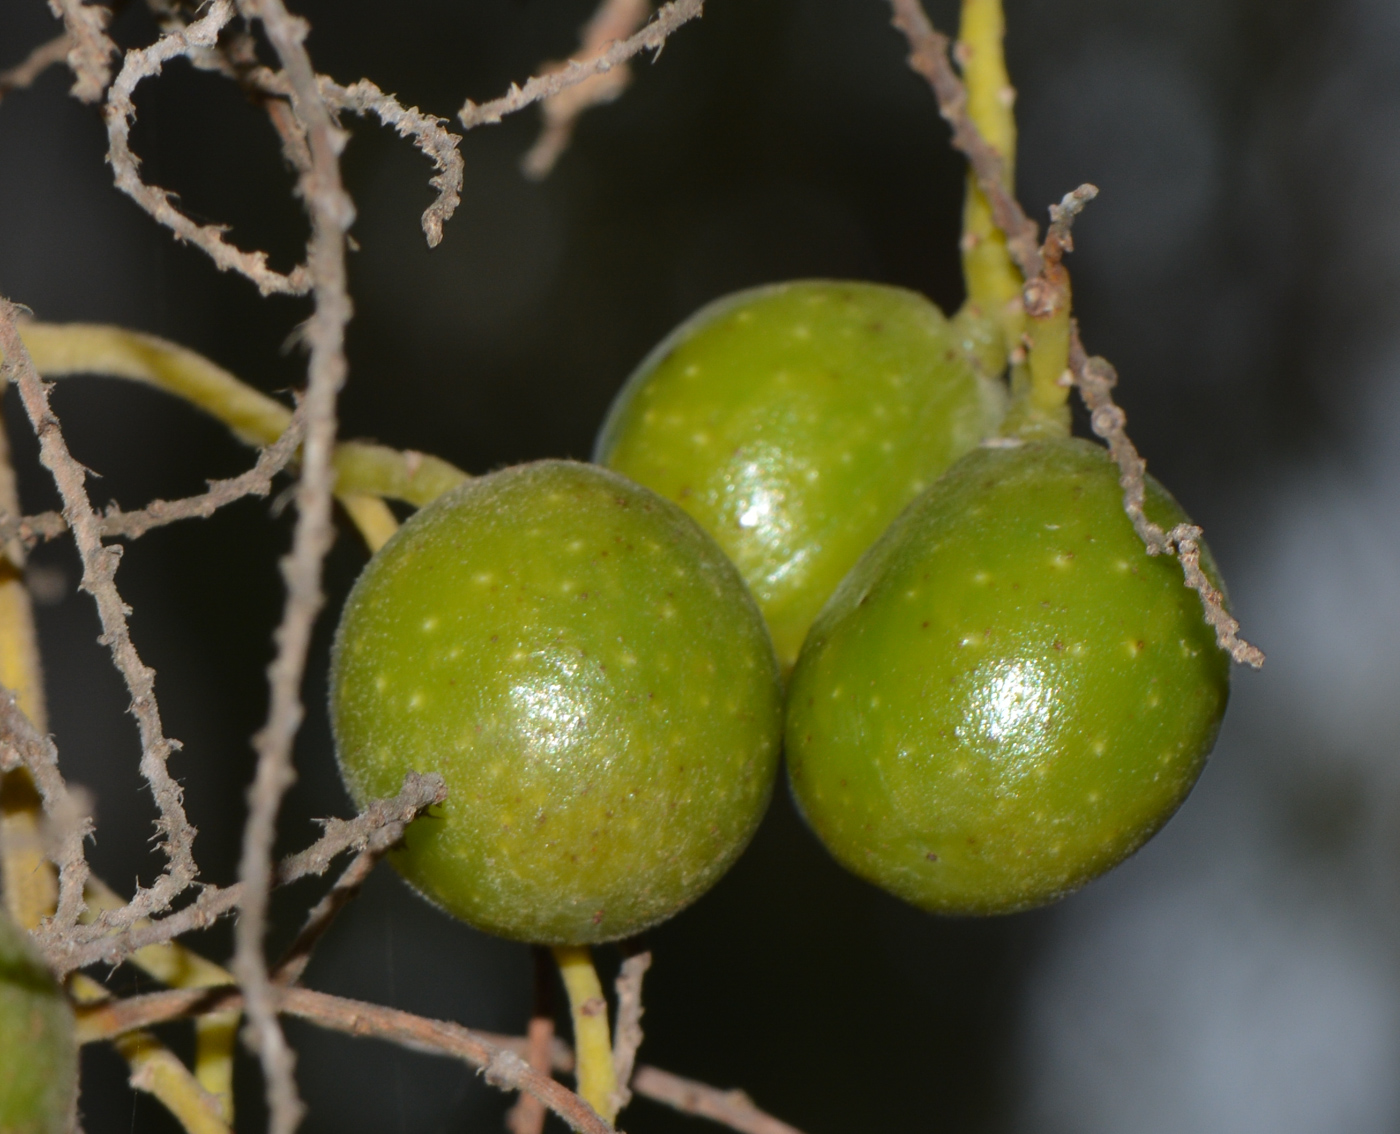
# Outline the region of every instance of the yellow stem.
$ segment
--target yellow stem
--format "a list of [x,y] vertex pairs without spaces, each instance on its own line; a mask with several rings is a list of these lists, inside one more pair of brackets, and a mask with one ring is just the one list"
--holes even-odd
[[[153,1034],[143,1029],[117,1036],[112,1042],[131,1068],[130,1085],[154,1096],[171,1112],[189,1134],[230,1134],[231,1115],[223,1113],[221,1101],[206,1089],[179,1059]],[[79,973],[71,977],[68,985],[70,994],[79,1005],[97,1004],[110,998],[110,993],[97,981]]]
[[[217,1104],[222,1118],[230,1124],[233,1120],[233,1066],[240,1011],[230,1010],[202,1016],[196,1020],[195,1078],[201,1087]],[[157,980],[173,988],[209,988],[226,986],[236,982],[227,970],[175,941],[142,947],[131,956],[130,961]],[[85,923],[93,920],[100,912],[117,909],[125,904],[122,898],[99,879],[92,877],[84,894],[89,908],[83,919]]]
[[[81,373],[119,377],[151,385],[189,401],[226,424],[239,439],[250,445],[269,446],[284,432],[291,420],[291,410],[197,353],[156,337],[118,327],[97,325],[26,323],[20,332],[40,374],[48,379]],[[468,478],[466,473],[438,457],[410,451],[404,452],[366,442],[349,441],[338,444],[333,459],[337,475],[337,495],[373,546],[383,541],[390,512],[364,504],[350,504],[351,497],[387,497],[420,507]]]
[[558,946],[553,950],[569,999],[574,1034],[578,1094],[611,1124],[616,1115],[614,1096],[617,1087],[606,1001],[589,949],[585,946]]
[[[1010,190],[1014,185],[1016,130],[1013,108],[1014,96],[1003,54],[1004,22],[1001,0],[963,0],[957,52],[968,96],[968,114],[984,138],[1002,158],[1004,183]],[[1007,351],[1019,340],[1017,300],[1024,280],[1010,256],[1004,235],[994,222],[990,202],[969,172],[964,210],[962,256],[969,305],[984,315],[1005,320]]]
[[[46,856],[41,801],[27,770],[18,769],[0,777],[0,880],[8,913],[25,929],[32,929],[53,912],[57,901],[57,872]],[[32,608],[24,577],[24,548],[17,540],[0,549],[0,685],[14,692],[20,708],[42,732],[47,728],[43,680]],[[19,500],[3,419],[0,419],[0,510],[18,515]]]

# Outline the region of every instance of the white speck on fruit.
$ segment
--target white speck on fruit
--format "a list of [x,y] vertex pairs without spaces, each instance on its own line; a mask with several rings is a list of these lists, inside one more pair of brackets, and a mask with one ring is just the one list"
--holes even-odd
[[1061,552],[1052,557],[1051,564],[1058,569],[1064,570],[1071,567],[1073,559],[1073,554],[1069,553]]
[[580,539],[571,540],[567,546],[567,550],[576,554],[584,549],[584,541]]
[[480,585],[490,585],[494,580],[494,574],[490,572],[480,572],[473,576],[473,581]]
[[702,431],[698,431],[692,434],[691,439],[692,443],[698,446],[704,446],[709,444],[710,440],[710,436],[706,433]]
[[414,692],[409,699],[408,703],[408,707],[413,710],[420,709],[426,702],[426,698],[423,692],[420,690]]
[[430,616],[422,621],[421,628],[424,633],[430,633],[438,627],[439,623],[439,619],[435,616]]
[[1103,755],[1106,749],[1106,745],[1103,739],[1099,739],[1094,741],[1091,746],[1093,752],[1097,755]]
[[700,372],[700,368],[698,364],[691,363],[686,366],[683,372],[686,377],[696,377]]
[[374,683],[376,691],[382,693],[387,689],[388,685],[387,677],[382,673],[376,676]]
[[979,585],[985,585],[990,582],[991,577],[989,573],[985,572],[977,572],[972,577],[972,583]]
[[804,340],[809,339],[811,334],[810,327],[805,324],[797,324],[791,330],[792,335],[799,340]]

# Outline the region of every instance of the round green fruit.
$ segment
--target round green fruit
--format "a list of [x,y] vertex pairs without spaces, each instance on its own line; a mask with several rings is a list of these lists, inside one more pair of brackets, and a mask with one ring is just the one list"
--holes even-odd
[[[1145,842],[1180,805],[1202,770],[1226,706],[1230,669],[1175,558],[1148,556],[1123,510],[1117,468],[1101,446],[1067,439],[979,449],[963,459],[902,515],[843,582],[812,628],[790,685],[786,731],[790,779],[798,805],[819,837],[846,868],[918,906],[943,914],[1009,913],[1052,901],[1114,866]],[[1149,477],[1146,513],[1166,529],[1186,519],[1178,504]],[[1215,578],[1205,549],[1202,565]]]
[[582,944],[627,937],[678,912],[716,882],[747,844],[770,798],[781,740],[781,684],[765,626],[741,578],[714,542],[681,510],[622,477],[593,465],[548,460],[469,481],[416,513],[368,564],[345,605],[332,655],[331,710],[341,771],[357,803],[396,794],[407,771],[440,772],[449,790],[446,803],[412,825],[392,861],[410,883],[443,909],[479,928],[512,938],[548,944]]
[[77,1088],[77,1051],[72,1010],[66,997],[33,948],[26,934],[0,909],[0,1130],[8,1134],[63,1134],[70,1129]]
[[909,502],[995,426],[1002,406],[996,385],[978,379],[953,327],[925,297],[903,289],[856,282],[800,281],[740,292],[708,305],[672,333],[645,359],[616,398],[600,434],[594,458],[676,502],[713,535],[738,566],[766,617],[781,665],[790,669],[814,616],[852,565]]

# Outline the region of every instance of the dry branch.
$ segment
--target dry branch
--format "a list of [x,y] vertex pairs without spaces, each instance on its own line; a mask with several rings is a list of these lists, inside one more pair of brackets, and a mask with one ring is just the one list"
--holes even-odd
[[803,1134],[798,1129],[763,1111],[742,1090],[722,1090],[650,1066],[644,1065],[636,1069],[632,1083],[633,1092],[688,1114],[706,1118],[745,1134]]
[[0,72],[0,99],[17,90],[28,88],[48,67],[66,60],[72,41],[66,31],[34,48],[24,60],[13,67]]
[[[550,1075],[555,1062],[555,1049],[558,1044],[555,1034],[555,999],[554,992],[557,970],[551,950],[547,946],[536,945],[531,948],[533,963],[533,1006],[529,1021],[522,1054],[529,1066],[542,1075]],[[543,1134],[547,1112],[543,1103],[533,1095],[522,1092],[507,1114],[505,1124],[510,1134]]]
[[[247,890],[240,882],[225,888],[207,886],[191,904],[170,915],[141,925],[112,926],[113,914],[104,913],[92,922],[57,938],[38,935],[52,967],[61,975],[93,963],[118,964],[141,948],[170,941],[186,933],[206,927],[243,904]],[[398,796],[372,803],[354,820],[330,820],[322,837],[309,848],[289,857],[277,866],[275,884],[286,885],[313,874],[324,874],[336,857],[347,851],[391,846],[402,838],[406,825],[425,809],[446,799],[446,789],[440,775],[409,773]]]
[[[212,481],[207,492],[173,501],[155,500],[144,509],[125,511],[111,505],[99,518],[100,533],[105,538],[138,538],[154,528],[193,518],[207,518],[220,508],[251,495],[265,497],[270,493],[274,477],[291,463],[301,443],[303,430],[300,417],[296,417],[280,439],[261,451],[253,468],[234,478]],[[46,512],[26,517],[0,519],[0,541],[18,538],[28,546],[57,537],[70,529],[61,512]]]
[[1090,414],[1092,431],[1106,442],[1120,471],[1124,508],[1150,555],[1175,554],[1180,560],[1187,585],[1199,593],[1206,621],[1215,631],[1219,645],[1237,662],[1258,669],[1265,661],[1263,652],[1238,636],[1239,624],[1226,610],[1223,596],[1210,582],[1200,567],[1201,528],[1183,523],[1166,532],[1147,517],[1144,511],[1146,464],[1126,433],[1126,413],[1113,401],[1111,390],[1117,382],[1117,372],[1105,358],[1087,356],[1075,324],[1071,333],[1070,368],[1075,383]]
[[354,217],[354,206],[342,184],[338,160],[345,138],[335,122],[304,44],[309,25],[290,15],[281,0],[239,0],[243,16],[260,22],[289,82],[291,109],[306,141],[311,163],[299,179],[299,190],[312,222],[308,258],[315,307],[302,335],[310,353],[305,399],[306,435],[296,497],[298,515],[291,552],[281,563],[288,590],[282,621],[276,633],[277,653],[269,670],[270,703],[267,721],[254,740],[258,758],[240,862],[240,879],[245,888],[232,965],[246,996],[252,1046],[259,1052],[265,1076],[272,1134],[292,1134],[303,1112],[293,1077],[294,1058],[276,1019],[263,944],[277,814],[284,794],[293,780],[292,747],[304,713],[299,694],[313,626],[323,602],[321,578],[323,560],[333,541],[332,498],[336,482],[332,459],[337,428],[336,401],[347,372],[343,335],[351,314],[346,275],[346,235]]
[[630,1101],[632,1094],[630,1086],[638,1050],[644,1038],[640,1022],[644,1011],[642,998],[643,980],[652,962],[652,955],[648,950],[625,957],[615,983],[617,1010],[613,1056],[617,1087],[614,1093],[614,1110],[619,1113]]
[[107,8],[94,4],[86,4],[81,0],[49,0],[49,8],[56,17],[63,20],[70,46],[65,58],[76,79],[70,92],[83,102],[94,103],[100,100],[111,76],[110,60],[118,49],[104,31],[112,15]]
[[364,78],[348,87],[341,87],[323,76],[319,79],[326,100],[338,109],[349,110],[361,115],[373,113],[383,125],[394,128],[401,137],[413,139],[415,145],[433,161],[439,172],[429,182],[438,192],[437,198],[422,215],[421,222],[429,247],[435,247],[441,242],[444,223],[452,216],[460,202],[464,164],[458,146],[461,136],[450,133],[443,127],[447,120],[423,113],[416,107],[403,107],[394,96],[383,92],[372,82]]
[[541,100],[550,98],[569,88],[618,66],[644,50],[659,51],[671,33],[683,24],[702,15],[704,0],[673,0],[659,10],[655,18],[638,32],[621,42],[613,44],[600,54],[587,62],[570,61],[559,71],[531,78],[522,86],[514,84],[506,95],[482,104],[467,100],[457,117],[468,130],[481,125],[499,123],[503,118]]
[[40,443],[40,462],[50,471],[63,501],[63,515],[73,532],[83,565],[82,586],[96,601],[103,632],[100,640],[107,645],[131,695],[130,711],[137,718],[142,748],[140,767],[161,813],[156,827],[168,862],[166,870],[149,889],[139,890],[127,907],[106,918],[111,925],[124,926],[168,908],[173,899],[186,889],[199,873],[193,854],[194,829],[184,813],[182,788],[169,774],[166,764],[177,744],[164,735],[154,688],[154,671],[145,666],[130,639],[127,611],[114,582],[121,549],[102,545],[100,522],[85,489],[86,470],[69,453],[59,422],[49,404],[48,386],[40,379],[20,337],[16,323],[17,310],[8,300],[0,300],[0,348],[5,353],[0,372],[18,387],[21,400]]
[[[505,1090],[526,1090],[577,1129],[603,1134],[613,1129],[575,1095],[547,1076],[532,1070],[523,1058],[530,1040],[471,1030],[457,1024],[420,1017],[399,1010],[298,988],[275,989],[279,1011],[327,1028],[391,1041],[415,1050],[459,1058],[487,1072],[487,1081]],[[632,1080],[635,1093],[688,1114],[712,1120],[744,1134],[799,1134],[803,1133],[757,1107],[743,1091],[719,1089],[645,1064],[637,1068]],[[176,1019],[238,1008],[243,1000],[235,988],[221,989],[186,989],[135,996],[82,1011],[79,1021],[80,1042],[93,1042]],[[574,1069],[573,1053],[557,1039],[552,1046],[553,1070],[568,1073]],[[494,1078],[488,1063],[497,1060]]]
[[58,753],[52,740],[40,732],[18,706],[13,692],[0,687],[0,773],[22,766],[28,770],[40,794],[55,846],[53,853],[59,868],[59,885],[57,909],[49,928],[50,932],[63,933],[73,929],[85,908],[83,894],[89,872],[84,851],[84,840],[92,831],[91,820],[77,798],[69,791],[58,767]]
[[109,142],[108,159],[114,171],[116,185],[161,224],[169,228],[178,240],[203,248],[220,270],[232,270],[248,278],[264,294],[305,294],[312,283],[305,267],[299,266],[286,276],[267,267],[267,255],[261,251],[246,252],[226,242],[224,226],[197,224],[174,206],[171,192],[141,181],[138,159],[130,149],[129,134],[136,113],[132,95],[142,80],[158,75],[166,62],[213,48],[221,31],[235,15],[233,0],[214,0],[206,16],[188,26],[171,30],[149,47],[129,51],[115,82],[111,86],[104,109]]
[[[631,81],[631,66],[624,62],[607,71],[598,73],[545,100],[541,107],[544,126],[538,139],[521,161],[522,171],[534,180],[547,177],[569,144],[577,120],[587,109],[613,101],[621,95]],[[573,58],[575,62],[585,64],[637,31],[650,13],[650,0],[601,0],[600,5],[583,30],[579,50]],[[548,66],[543,73],[547,75],[567,67],[567,61]]]

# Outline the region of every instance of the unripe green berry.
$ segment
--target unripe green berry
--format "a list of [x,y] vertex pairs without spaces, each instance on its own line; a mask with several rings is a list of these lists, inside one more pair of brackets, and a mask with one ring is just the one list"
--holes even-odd
[[491,933],[548,944],[582,944],[630,936],[674,914],[713,885],[746,846],[769,800],[780,748],[782,692],[765,626],[739,575],[713,541],[680,509],[616,474],[592,465],[547,460],[502,471],[462,485],[415,514],[367,566],[345,605],[332,657],[331,709],[341,770],[357,803],[396,793],[407,771],[440,772],[448,788],[447,802],[413,824],[391,860],[411,884],[450,913]]
[[951,325],[931,302],[914,292],[875,284],[816,280],[788,283],[739,292],[708,305],[674,331],[639,366],[616,399],[598,440],[595,458],[677,503],[711,533],[740,568],[768,622],[780,662],[790,669],[813,618],[850,567],[906,505],[993,427],[1001,409],[995,385],[978,380]]
[[[1068,439],[978,450],[966,457],[908,509],[843,582],[811,630],[790,686],[786,741],[792,791],[805,817],[836,858],[855,873],[928,910],[957,914],[1010,912],[1052,901],[1115,865],[1145,842],[1173,813],[1195,783],[1213,743],[1228,697],[1229,665],[1174,557],[1148,555],[1122,508],[1117,468],[1102,447]],[[1166,529],[1186,519],[1177,503],[1149,477],[1146,513]]]
[[77,1087],[77,1051],[72,1010],[66,997],[24,933],[4,911],[0,909],[0,1130],[7,1134],[65,1134],[69,1130]]

